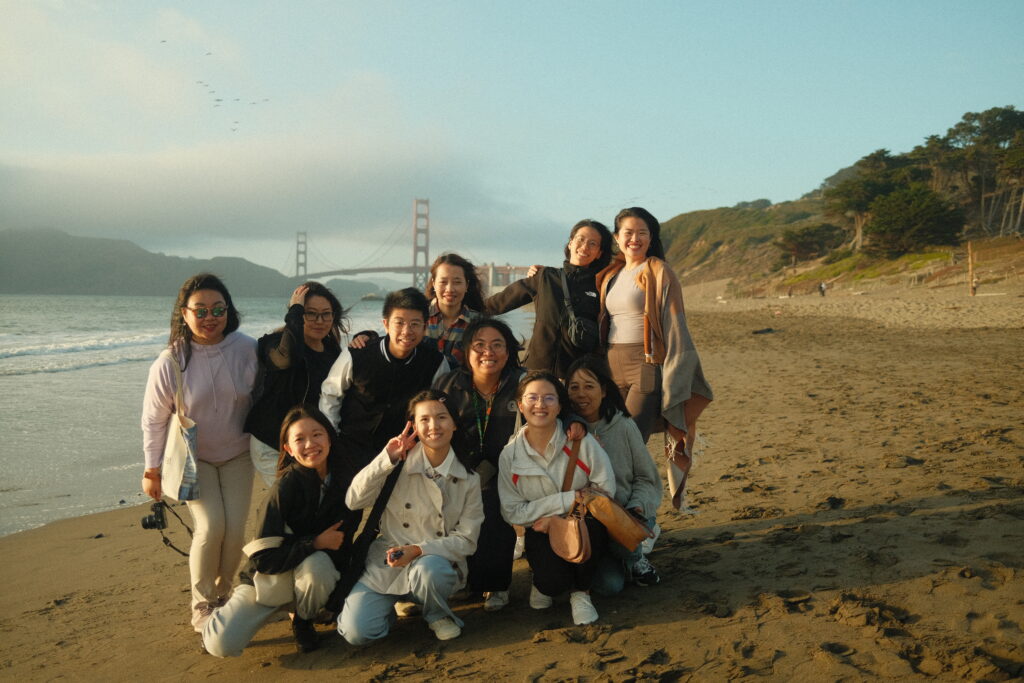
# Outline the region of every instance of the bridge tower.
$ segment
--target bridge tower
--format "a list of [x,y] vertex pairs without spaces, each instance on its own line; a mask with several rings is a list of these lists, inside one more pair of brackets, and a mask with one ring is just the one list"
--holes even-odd
[[296,266],[295,268],[296,278],[304,278],[307,274],[307,234],[305,231],[297,232],[296,253]]
[[430,261],[429,256],[429,199],[414,199],[413,244],[413,279],[412,286],[420,290],[424,290],[429,276]]

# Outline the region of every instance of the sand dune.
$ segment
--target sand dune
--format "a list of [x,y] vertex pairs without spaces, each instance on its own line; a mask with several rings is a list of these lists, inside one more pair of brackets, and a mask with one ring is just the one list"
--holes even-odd
[[651,558],[664,580],[653,588],[630,587],[621,597],[594,600],[602,619],[590,627],[572,627],[567,604],[539,613],[527,607],[528,569],[518,563],[511,605],[499,614],[484,613],[478,601],[458,605],[468,627],[461,638],[441,645],[418,618],[403,620],[387,641],[363,650],[350,647],[325,628],[320,652],[296,655],[286,622],[269,624],[241,659],[220,660],[200,653],[198,639],[188,628],[186,562],[137,525],[145,507],[68,520],[2,539],[0,675],[5,679],[120,678],[308,679],[311,671],[360,680],[459,678],[532,680],[595,679],[722,680],[747,677],[774,680],[1007,680],[1024,674],[1024,380],[1022,308],[1019,291],[986,298],[923,290],[895,293],[718,303],[714,296],[690,296],[691,326],[717,397],[702,422],[710,446],[692,473],[688,500],[695,514],[661,510],[662,537]]

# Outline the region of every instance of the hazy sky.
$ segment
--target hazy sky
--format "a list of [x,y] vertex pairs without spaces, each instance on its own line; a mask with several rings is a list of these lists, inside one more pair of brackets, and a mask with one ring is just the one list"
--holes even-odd
[[57,227],[73,234],[128,238],[149,249],[188,256],[238,255],[291,273],[296,230],[309,232],[311,270],[369,262],[409,264],[413,198],[431,200],[431,255],[454,249],[476,261],[556,262],[572,223],[587,216],[609,223],[622,206],[644,205],[659,218],[765,197],[784,202],[816,188],[824,178],[880,147],[905,153],[932,133],[942,134],[966,112],[1024,103],[1024,3],[1019,0],[749,1],[542,2],[471,0],[460,2],[121,2],[0,0],[0,228]]

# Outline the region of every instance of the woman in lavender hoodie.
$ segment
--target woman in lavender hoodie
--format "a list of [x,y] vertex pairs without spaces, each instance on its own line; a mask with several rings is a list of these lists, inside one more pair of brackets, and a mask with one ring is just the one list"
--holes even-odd
[[251,406],[251,394],[257,367],[255,339],[238,332],[239,315],[224,284],[215,276],[204,272],[185,281],[173,309],[168,346],[150,368],[142,412],[145,465],[142,486],[144,493],[159,501],[162,496],[161,468],[169,418],[176,409],[175,358],[183,373],[183,413],[197,424],[199,498],[187,503],[194,520],[195,530],[189,556],[193,628],[200,633],[213,610],[227,598],[242,555],[244,527],[249,508],[254,470],[249,453],[249,435],[244,430],[244,423]]

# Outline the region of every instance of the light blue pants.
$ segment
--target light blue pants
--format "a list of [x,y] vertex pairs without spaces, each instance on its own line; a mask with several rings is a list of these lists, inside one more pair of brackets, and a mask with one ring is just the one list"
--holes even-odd
[[[591,592],[604,597],[616,595],[624,589],[629,569],[643,556],[642,549],[642,544],[637,546],[636,550],[632,552],[609,537],[608,552],[600,558],[591,584]],[[647,518],[648,527],[653,528],[656,518],[652,516]]]
[[325,605],[340,576],[329,556],[319,550],[308,557],[294,569],[294,603],[280,607],[263,605],[256,601],[256,592],[253,586],[245,584],[237,586],[226,604],[216,609],[205,627],[202,635],[205,649],[212,655],[219,657],[239,656],[263,625],[280,609],[293,609],[300,619],[313,619]]
[[369,588],[361,581],[356,583],[346,600],[338,621],[338,631],[351,645],[362,645],[386,637],[396,620],[394,606],[397,601],[410,601],[422,605],[424,619],[428,624],[448,616],[461,628],[464,624],[451,610],[447,602],[458,581],[458,574],[449,561],[437,555],[424,555],[415,559],[406,569],[408,577],[410,592],[404,595],[397,595],[377,593]]

